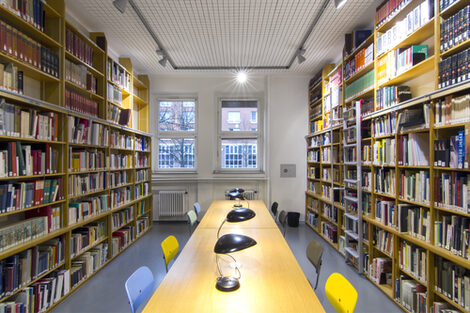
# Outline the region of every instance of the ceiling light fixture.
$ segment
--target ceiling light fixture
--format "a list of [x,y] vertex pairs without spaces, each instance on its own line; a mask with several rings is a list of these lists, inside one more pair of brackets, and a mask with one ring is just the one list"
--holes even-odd
[[166,56],[167,55],[165,51],[163,50],[157,49],[156,51],[157,55],[162,56]]
[[247,80],[247,73],[245,71],[241,70],[242,71],[238,71],[237,76],[236,78],[238,83],[244,84]]
[[129,0],[114,0],[113,3],[113,4],[123,15],[125,11],[128,1]]
[[164,68],[166,66],[168,59],[168,58],[169,57],[165,56],[160,60],[159,59],[160,66],[161,64]]
[[335,5],[336,9],[340,9],[347,1],[348,0],[335,0],[334,3],[335,1]]
[[307,59],[303,56],[306,51],[306,50],[301,48],[301,49],[298,50],[297,55],[297,59],[299,64],[303,63],[303,62]]

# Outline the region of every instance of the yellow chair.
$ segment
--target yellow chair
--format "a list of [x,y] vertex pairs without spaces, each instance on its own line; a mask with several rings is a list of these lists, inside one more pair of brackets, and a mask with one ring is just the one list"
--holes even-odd
[[353,313],[357,302],[358,295],[356,290],[347,279],[338,273],[332,273],[329,277],[326,283],[325,288],[325,292],[328,299],[338,313]]
[[179,250],[179,245],[177,240],[174,236],[170,235],[163,242],[162,240],[161,246],[163,253],[163,257],[165,261],[166,271],[168,274],[168,265],[172,259],[176,256]]

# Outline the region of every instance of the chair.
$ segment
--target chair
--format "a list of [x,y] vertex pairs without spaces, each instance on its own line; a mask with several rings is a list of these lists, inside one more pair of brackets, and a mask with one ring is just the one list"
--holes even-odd
[[274,218],[276,218],[277,214],[278,207],[278,203],[277,202],[273,202],[272,207],[271,205],[271,210],[273,214]]
[[325,292],[327,297],[329,301],[338,313],[353,313],[357,302],[358,295],[356,290],[351,284],[345,277],[338,273],[332,273],[328,279],[325,286]]
[[163,252],[163,256],[165,263],[166,269],[167,274],[168,272],[168,265],[172,259],[176,256],[179,250],[179,245],[177,240],[174,236],[170,235],[161,243],[161,247]]
[[125,283],[125,288],[128,298],[131,309],[131,313],[135,313],[140,305],[147,297],[151,293],[153,289],[154,283],[154,277],[150,269],[146,266],[142,266],[135,271],[127,280]]
[[318,284],[319,276],[321,268],[322,262],[323,247],[317,241],[313,240],[312,240],[307,247],[306,252],[307,257],[314,267],[315,267],[317,275],[316,282],[314,289],[316,289]]
[[197,223],[197,216],[195,211],[193,210],[189,210],[186,215],[187,216],[189,231],[190,236],[192,232],[194,227]]
[[282,210],[283,211],[280,211],[278,218],[280,224],[283,228],[283,236],[285,237],[286,230],[287,226],[287,215],[286,211]]
[[198,217],[199,217],[201,210],[200,204],[197,202],[196,201],[193,205],[194,209],[195,212]]

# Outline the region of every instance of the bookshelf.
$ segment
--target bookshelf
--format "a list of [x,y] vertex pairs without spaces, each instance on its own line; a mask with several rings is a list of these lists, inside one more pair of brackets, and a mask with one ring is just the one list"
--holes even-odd
[[[468,16],[468,1],[405,1],[393,2],[397,7],[387,4],[377,8],[374,33],[359,46],[343,57],[344,74],[343,81],[345,109],[360,101],[361,129],[361,169],[357,173],[362,194],[362,230],[363,274],[398,305],[402,310],[412,312],[439,312],[443,309],[470,312],[470,300],[465,295],[470,289],[470,258],[468,254],[469,227],[470,221],[468,185],[470,181],[469,159],[470,155],[470,126],[469,75],[452,69],[453,64],[466,55],[470,46],[468,30],[455,36],[450,34],[448,20],[454,17],[453,24]],[[324,167],[321,158],[311,163],[311,152],[322,147],[320,139],[327,131],[309,124],[309,133],[306,137],[309,156],[306,201],[306,223],[328,241],[322,234],[321,221],[335,222],[322,209],[333,201],[323,198],[322,190],[323,172],[315,169]],[[388,68],[400,54],[413,45],[427,45],[427,56],[400,69],[396,66],[392,71]],[[403,26],[400,22],[418,10],[426,11],[430,4],[434,5],[433,14],[419,14],[422,18],[399,36],[392,33]],[[373,43],[373,61],[364,61],[364,65],[351,71],[351,62]],[[339,240],[343,240],[345,213],[336,226]],[[344,153],[340,161],[345,169],[355,166]],[[338,187],[345,187],[348,182],[347,174],[343,173]],[[345,255],[342,242],[332,244],[341,254]],[[342,198],[341,212],[345,212],[345,190],[338,197]],[[309,87],[309,114],[312,110],[312,91]],[[322,116],[314,116],[320,120],[326,119],[322,110]],[[392,41],[386,41],[387,34],[392,34]],[[458,282],[453,285],[452,276]]]
[[[0,54],[0,84],[0,202],[1,206],[0,219],[0,268],[4,281],[0,295],[0,302],[7,307],[18,304],[20,309],[36,295],[47,289],[49,296],[34,311],[48,312],[70,294],[81,286],[149,230],[152,222],[151,163],[151,136],[148,132],[148,76],[132,74],[132,65],[128,59],[119,59],[128,69],[122,67],[129,78],[127,94],[123,106],[132,110],[135,104],[138,123],[121,124],[108,120],[108,109],[107,43],[104,34],[94,33],[86,36],[65,20],[65,3],[61,0],[36,1],[28,0],[22,10],[0,5],[1,23],[19,38],[37,49],[38,56],[21,55],[21,50],[11,51],[1,49]],[[36,11],[44,11],[44,19],[40,18]],[[9,77],[7,85],[4,77]]]

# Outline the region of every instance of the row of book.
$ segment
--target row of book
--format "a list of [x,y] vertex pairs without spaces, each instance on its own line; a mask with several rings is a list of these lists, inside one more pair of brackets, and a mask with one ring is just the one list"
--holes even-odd
[[441,33],[440,42],[440,48],[441,52],[446,51],[470,38],[470,4],[445,20],[441,21],[440,26]]
[[73,258],[82,252],[90,247],[95,243],[103,239],[106,235],[106,231],[105,222],[96,222],[98,223],[87,224],[86,226],[74,229],[71,235],[70,248],[71,258]]
[[137,152],[135,154],[134,166],[137,168],[140,167],[145,167],[149,166],[149,158],[148,154],[144,154]]
[[380,285],[391,285],[392,281],[392,260],[387,257],[379,257],[373,259],[369,266],[369,278],[376,283]]
[[392,227],[396,228],[396,220],[395,201],[391,201],[385,198],[381,198],[376,200],[376,210],[375,219],[383,224],[383,225]]
[[410,88],[407,86],[389,86],[387,87],[381,87],[376,90],[376,110],[380,110],[382,109],[391,107],[404,101],[408,100],[412,98],[412,94]]
[[458,53],[441,60],[438,65],[438,88],[443,88],[451,86],[466,81],[470,80],[470,48],[469,48]]
[[102,170],[106,168],[106,159],[105,152],[99,150],[89,151],[88,150],[82,151],[74,151],[70,146],[69,159],[69,167],[70,171],[75,172],[85,171]]
[[150,223],[150,219],[148,215],[143,215],[138,218],[136,222],[136,230],[137,236],[139,236],[145,232],[149,227]]
[[147,210],[148,208],[145,200],[143,200],[141,201],[136,203],[135,206],[137,214],[137,217],[139,217],[145,214],[147,214]]
[[147,152],[151,151],[150,150],[150,141],[148,138],[144,137],[136,136],[135,141],[135,150]]
[[[109,143],[110,141],[110,147],[112,148],[127,149],[132,150],[134,146],[134,138],[132,135],[124,134],[118,131],[111,131],[110,136]],[[136,147],[136,150],[142,150]],[[136,145],[139,138],[137,138],[136,143]]]
[[92,75],[92,73],[88,70],[86,66],[80,64],[76,64],[73,62],[66,59],[65,62],[65,79],[68,81],[80,86],[81,87],[96,94],[97,90],[98,79]]
[[7,103],[3,97],[0,101],[0,135],[4,136],[28,138],[51,141],[57,141],[59,132],[59,119],[57,113],[45,111],[40,111]]
[[361,174],[362,174],[362,186],[363,190],[370,191],[368,192],[372,191],[372,172],[367,170],[363,170]]
[[323,209],[323,216],[324,216],[336,222],[338,217],[337,214],[337,209],[336,207],[325,203]]
[[362,202],[362,206],[363,214],[367,216],[371,216],[372,214],[372,198],[371,194],[367,193],[363,193]]
[[467,269],[461,266],[451,262],[439,256],[436,256],[434,271],[435,273],[435,289],[439,292],[460,305],[466,310],[470,310],[470,271]]
[[395,138],[386,138],[384,139],[375,141],[373,147],[373,165],[395,165]]
[[355,57],[350,59],[344,66],[344,80],[346,80],[353,76],[364,68],[366,67],[374,61],[374,45],[372,42],[369,46],[362,49],[356,53]]
[[448,139],[438,139],[434,141],[434,167],[449,167],[453,168],[458,169],[468,168],[469,157],[466,152],[469,148],[467,145],[466,140],[470,143],[470,136],[465,134],[466,130],[470,130],[470,126],[465,130],[459,130],[457,136],[452,136]]
[[[130,176],[129,176],[127,171],[115,171],[117,172],[112,172],[109,174],[110,186],[112,188],[113,188],[130,183]],[[142,174],[137,172],[141,172],[137,170],[136,175],[136,182],[139,182],[138,178],[142,178]]]
[[44,32],[45,20],[45,13],[43,8],[43,4],[41,0],[31,0],[15,1],[11,1],[1,0],[0,5],[6,8],[24,20],[38,29]]
[[103,172],[97,172],[99,173],[94,173],[78,175],[70,175],[68,181],[68,188],[69,196],[74,197],[93,192],[104,190],[107,188],[107,174]]
[[407,309],[412,312],[417,313],[427,313],[426,303],[427,295],[426,291],[426,287],[418,283],[414,280],[405,275],[400,275],[400,277],[396,279],[395,286],[396,300],[400,303]]
[[133,167],[132,162],[132,156],[128,154],[117,154],[111,153],[110,158],[110,168],[113,169],[129,169]]
[[0,298],[4,298],[10,296],[21,288],[26,287],[32,281],[38,278],[46,272],[58,266],[64,262],[65,256],[63,237],[57,237],[41,244],[4,259],[0,261]]
[[99,112],[98,109],[98,104],[97,102],[70,89],[66,87],[65,94],[65,107],[78,112],[88,114],[97,117]]
[[382,168],[378,168],[375,172],[375,191],[384,194],[391,195],[391,196],[395,195],[396,190],[395,187],[395,171],[394,169]]
[[392,28],[381,34],[379,32],[377,39],[377,56],[385,53],[405,39],[405,38],[425,24],[434,17],[434,1],[426,0],[412,10],[401,20],[396,22]]
[[323,235],[325,237],[330,241],[336,244],[338,235],[337,226],[329,222],[323,221],[321,223],[321,232]]
[[393,252],[393,234],[390,233],[377,227],[375,228],[374,229],[374,237],[373,235],[374,243],[375,247],[376,247],[383,252],[391,256]]
[[123,187],[116,189],[111,190],[110,199],[111,208],[115,208],[123,205],[131,201],[132,197],[132,191],[130,186],[126,186],[128,187]]
[[401,48],[393,50],[389,52],[383,57],[378,60],[377,65],[377,84],[381,85],[398,76],[412,67],[423,61],[428,58],[428,45],[414,45],[407,48]]
[[107,119],[120,125],[124,125],[124,126],[128,125],[130,118],[130,109],[122,109],[116,106],[112,105],[108,105],[107,108]]
[[307,161],[310,162],[320,162],[320,151],[318,150],[309,150],[311,151],[307,151]]
[[146,183],[140,183],[135,185],[134,190],[134,197],[137,198],[143,197],[148,195],[150,191],[150,186],[148,182],[144,182]]
[[399,192],[400,198],[405,200],[417,202],[425,204],[430,204],[430,176],[429,171],[423,171],[425,170],[417,171],[405,170],[400,172],[399,185]]
[[107,86],[107,100],[117,104],[120,105],[122,105],[122,92],[120,88],[115,85],[111,83],[108,83]]
[[429,209],[408,204],[399,203],[397,206],[397,222],[398,232],[406,234],[427,242],[430,242],[430,236],[431,226]]
[[374,137],[385,136],[394,135],[396,132],[397,121],[396,118],[396,114],[386,114],[386,115],[375,118],[372,122],[372,136]]
[[6,226],[0,229],[0,251],[5,251],[16,246],[30,241],[43,236],[47,234],[49,229],[48,222],[48,218],[44,216],[42,217],[37,217],[28,219],[15,223]]
[[468,260],[470,259],[469,249],[470,249],[470,218],[456,215],[446,215],[438,214],[434,223],[434,245],[443,248],[452,252],[452,253]]
[[119,230],[112,233],[112,255],[114,256],[116,255],[125,248],[131,243],[135,240],[135,228],[132,226],[126,226],[128,227],[124,227]]
[[122,226],[128,223],[134,219],[134,216],[133,211],[134,211],[133,207],[129,207],[112,214],[112,230],[114,231],[118,229]]
[[440,12],[441,10],[441,12],[445,10],[449,7],[455,4],[455,3],[461,1],[459,0],[439,0]]
[[47,207],[36,208],[38,209],[30,210],[25,212],[25,218],[30,219],[38,217],[46,217],[47,221],[47,231],[52,232],[58,230],[62,227],[62,218],[61,207],[57,207],[45,206]]
[[416,245],[410,243],[406,241],[400,240],[398,250],[399,256],[398,260],[399,264],[399,267],[406,272],[410,273],[419,279],[421,282],[426,283],[427,281],[427,261],[426,250]]
[[93,121],[72,116],[68,116],[68,140],[70,143],[83,144],[93,145],[108,146],[109,138],[113,138],[109,135],[109,129],[105,126],[99,123]]
[[24,71],[19,71],[17,66],[12,63],[0,63],[0,88],[7,91],[21,95],[25,94],[24,93]]
[[107,261],[108,247],[107,243],[101,243],[89,250],[73,260],[71,264],[71,286],[75,286],[84,279],[88,277],[102,267]]
[[[444,98],[438,99],[435,103],[435,125],[436,127],[455,124],[461,123],[465,123],[470,122],[470,94],[457,97],[448,96]],[[470,136],[469,132],[470,131],[466,130],[467,136]]]
[[318,214],[313,213],[312,211],[308,211],[306,217],[306,222],[310,225],[316,229],[317,229],[318,225]]
[[131,77],[130,75],[121,65],[110,58],[108,58],[107,63],[107,76],[108,80],[112,81],[128,92],[130,91],[131,85],[130,80],[131,82]]
[[55,202],[63,199],[63,187],[62,178],[53,179],[39,180],[24,182],[13,183],[13,182],[1,184],[0,187],[0,205],[1,203],[0,213],[4,213],[11,212],[23,209]]
[[352,97],[355,97],[368,90],[374,87],[374,70],[371,70],[350,84],[345,87],[344,91],[345,99],[348,99]]
[[0,19],[0,39],[1,37],[0,51],[5,54],[19,61],[20,62],[29,64],[41,71],[54,77],[59,78],[59,59],[57,53],[28,36],[20,30],[4,21]]
[[389,0],[382,2],[376,9],[375,19],[376,23],[376,29],[378,28],[385,23],[390,20],[406,6],[412,1],[410,0]]
[[110,197],[106,194],[97,196],[84,198],[79,201],[69,203],[68,210],[68,224],[69,226],[86,220],[90,218],[101,214],[109,210],[110,210]]
[[372,162],[372,152],[371,145],[367,145],[367,144],[362,146],[362,162],[365,164],[371,164]]
[[93,49],[89,43],[74,32],[70,29],[66,27],[65,40],[66,42],[65,49],[73,55],[88,65],[93,66]]
[[457,172],[443,172],[435,176],[434,191],[434,206],[468,214],[470,213],[470,188],[469,184],[470,180],[470,174],[468,174]]
[[398,138],[398,164],[406,166],[429,166],[429,135],[426,133],[409,133],[411,134],[401,135]]

